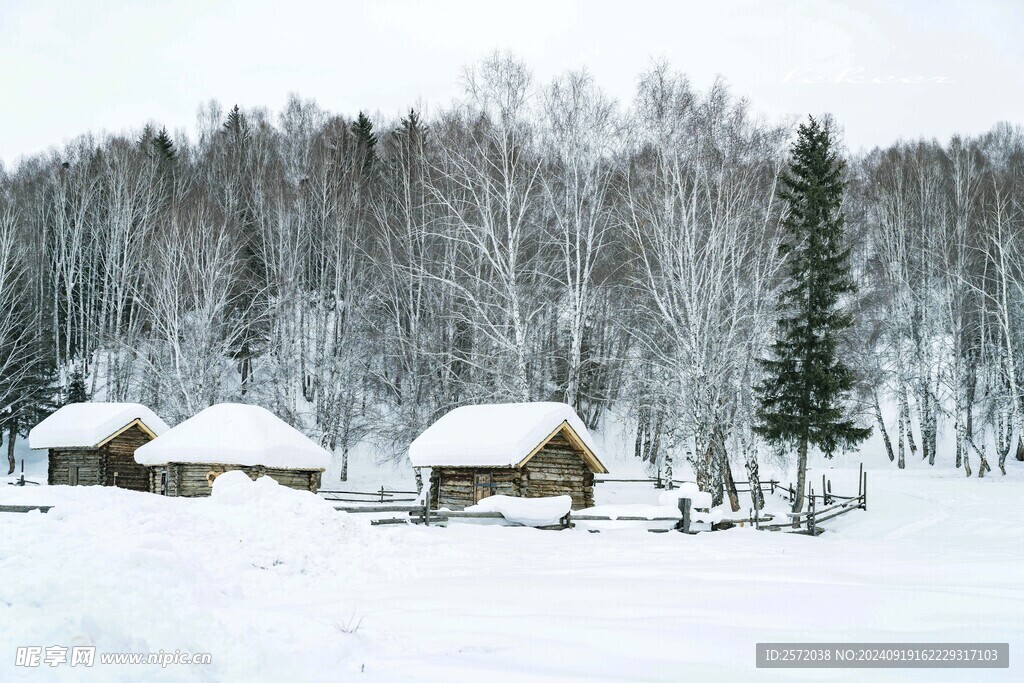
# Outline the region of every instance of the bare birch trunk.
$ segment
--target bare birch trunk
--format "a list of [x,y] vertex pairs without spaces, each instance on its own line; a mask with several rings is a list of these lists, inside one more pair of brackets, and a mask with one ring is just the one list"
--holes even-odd
[[739,500],[735,482],[732,474],[727,452],[724,444],[719,444],[720,464],[719,466],[722,474],[723,484],[729,500],[730,507],[733,512],[738,512],[740,508]]
[[764,506],[764,498],[760,487],[759,468],[755,449],[751,448],[748,453],[746,460],[746,468],[750,490],[752,504],[755,510],[761,510]]
[[916,457],[918,450],[915,439],[914,440],[912,418],[908,399],[905,388],[902,397],[903,412],[905,416],[906,426],[906,436],[910,451],[911,457]]
[[898,469],[905,469],[905,447],[907,427],[906,401],[904,399],[901,403],[899,412],[898,435],[899,440],[898,449],[899,458],[898,459]]
[[879,400],[877,390],[873,392],[873,399],[875,416],[879,431],[881,433],[888,457],[891,463],[895,460],[892,444],[884,422]]

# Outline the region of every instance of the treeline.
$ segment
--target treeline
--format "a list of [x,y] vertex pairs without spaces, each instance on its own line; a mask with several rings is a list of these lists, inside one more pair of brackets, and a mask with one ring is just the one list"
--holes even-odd
[[[259,402],[334,450],[344,473],[349,450],[362,442],[398,460],[413,437],[452,406],[481,401],[558,400],[573,404],[591,427],[601,427],[612,408],[635,433],[635,455],[650,463],[687,456],[697,475],[718,493],[734,467],[754,479],[765,449],[752,430],[760,365],[774,334],[776,294],[784,282],[779,191],[792,130],[757,119],[721,82],[701,91],[663,64],[641,75],[635,102],[627,109],[608,99],[585,73],[571,73],[543,86],[515,59],[497,55],[466,71],[462,100],[428,117],[413,109],[398,121],[344,119],[294,96],[277,117],[261,109],[202,107],[196,141],[150,125],[134,136],[81,137],[57,151],[26,160],[0,178],[0,402],[5,439],[25,432],[57,402],[82,399],[143,401],[173,423],[219,401]],[[892,459],[937,458],[939,424],[956,424],[956,463],[981,477],[995,460],[1002,469],[1021,432],[1024,359],[1024,132],[1003,124],[979,139],[902,143],[848,160],[846,208],[859,292],[848,301],[859,326],[845,343],[844,356],[857,371],[862,424],[880,427]],[[899,424],[882,423],[892,409]]]

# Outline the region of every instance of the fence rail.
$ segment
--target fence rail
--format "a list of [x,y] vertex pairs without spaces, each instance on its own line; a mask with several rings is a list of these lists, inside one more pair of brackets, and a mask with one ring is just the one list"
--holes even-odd
[[[759,510],[751,509],[748,518],[725,518],[718,524],[740,525],[751,524],[757,529],[774,531],[788,529],[816,536],[823,531],[818,525],[853,510],[867,510],[867,477],[861,464],[858,475],[858,491],[856,496],[833,494],[830,480],[823,474],[821,494],[816,494],[812,485],[806,495],[809,506],[806,512],[786,513],[787,521],[778,521],[771,513],[762,515]],[[444,523],[451,519],[505,519],[500,512],[481,512],[430,508],[426,499],[423,504],[403,505],[394,503],[412,502],[417,499],[401,499],[387,496],[410,494],[414,492],[388,491],[383,487],[377,492],[334,491],[321,490],[321,494],[338,494],[376,496],[379,501],[326,498],[332,502],[357,502],[363,504],[354,506],[334,505],[336,510],[357,514],[386,514],[405,513],[408,517],[371,520],[374,525],[411,523],[418,524]],[[676,529],[689,533],[692,526],[690,499],[682,497],[679,501],[680,517],[609,516],[567,513],[558,524],[543,528],[568,528],[576,521],[676,522]],[[796,496],[792,485],[782,486],[778,480],[758,481],[758,487],[762,492],[777,493],[790,500]],[[597,479],[601,482],[664,484],[667,480],[651,479]],[[752,489],[750,481],[740,481],[734,483],[737,493],[749,493]],[[672,483],[693,483],[686,480],[672,480]]]
[[[808,510],[800,513],[787,513],[790,522],[765,525],[757,524],[758,528],[769,530],[781,530],[787,528],[802,529],[801,533],[818,536],[823,530],[817,525],[854,510],[867,510],[867,475],[863,470],[863,464],[860,464],[858,476],[858,496],[837,495],[831,493],[831,483],[824,474],[822,478],[822,494],[815,494],[812,486],[807,494]],[[794,492],[791,485],[788,489],[791,501]],[[824,507],[818,508],[819,499]]]
[[[412,502],[417,500],[418,492],[414,491],[400,491],[387,489],[382,485],[379,490],[371,491],[338,490],[320,489],[317,493],[330,502],[345,502],[360,503],[365,502],[369,503],[374,502],[371,498],[376,498],[378,503],[393,502]],[[364,498],[353,498],[348,496],[361,496]],[[396,497],[398,496],[413,496],[411,497]]]
[[37,510],[43,513],[47,513],[54,506],[44,505],[0,505],[0,512],[19,513],[27,513]]

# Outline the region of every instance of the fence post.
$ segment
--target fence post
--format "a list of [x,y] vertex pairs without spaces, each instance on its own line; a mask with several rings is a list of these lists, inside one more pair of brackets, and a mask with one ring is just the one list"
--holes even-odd
[[430,490],[428,486],[424,499],[423,520],[425,526],[429,526],[430,520]]
[[858,478],[858,498],[862,496],[863,490],[862,491],[863,482],[863,463],[860,463],[859,467]]
[[687,498],[678,498],[678,508],[681,514],[681,519],[679,525],[680,530],[684,533],[690,533],[691,519],[691,499]]
[[824,473],[822,476],[822,492],[823,502],[827,507],[828,503],[826,484],[826,477]]
[[807,520],[809,534],[813,536],[816,534],[815,525],[815,500],[813,492],[813,488],[810,488],[809,499],[809,506]]
[[772,495],[774,495],[776,482],[775,480],[770,480],[771,492]]
[[864,473],[863,478],[862,509],[866,511],[867,509],[867,475],[868,474]]

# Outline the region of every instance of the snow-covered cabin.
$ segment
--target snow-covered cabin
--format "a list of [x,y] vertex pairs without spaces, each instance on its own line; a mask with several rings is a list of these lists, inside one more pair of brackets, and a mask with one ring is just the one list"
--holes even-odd
[[525,497],[571,496],[574,510],[593,506],[594,475],[608,472],[597,456],[594,440],[576,412],[568,404],[551,402],[462,406],[446,414],[414,440],[408,453],[414,467],[431,467],[431,503],[436,507],[462,508],[477,503],[483,498],[496,494]]
[[209,407],[135,451],[136,462],[150,469],[149,490],[163,495],[192,497],[210,495],[213,482],[224,471],[242,470],[254,480],[266,475],[288,487],[316,492],[320,486],[321,475],[331,461],[329,452],[266,409],[252,405],[225,403]]
[[134,460],[134,452],[140,446],[149,442],[169,429],[166,423],[148,408],[136,403],[98,403],[76,403],[63,406],[34,427],[29,434],[29,446],[34,449],[48,449],[48,483],[52,485],[104,485],[143,491],[149,490],[149,471]]

